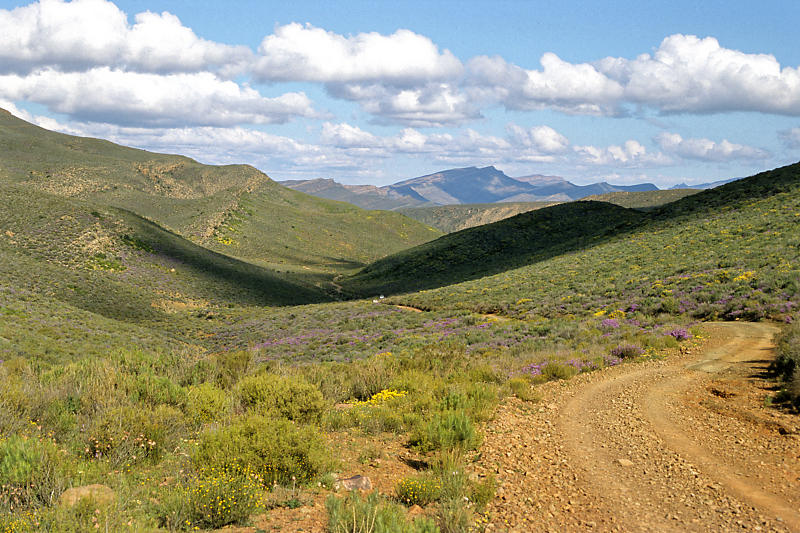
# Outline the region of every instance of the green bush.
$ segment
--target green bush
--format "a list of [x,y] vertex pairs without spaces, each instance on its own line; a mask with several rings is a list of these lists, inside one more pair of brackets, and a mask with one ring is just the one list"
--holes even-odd
[[777,356],[771,365],[771,369],[783,379],[786,385],[785,391],[785,395],[796,407],[800,408],[800,322],[796,322],[785,328],[776,339],[777,351]]
[[128,405],[110,409],[98,416],[89,428],[89,436],[83,450],[84,456],[88,458],[103,458],[117,464],[133,463],[148,460],[158,460],[162,455],[169,444],[173,443],[177,435],[182,433],[184,421],[182,413],[173,407],[160,406],[153,410],[147,409],[137,406]]
[[420,475],[403,478],[396,486],[395,491],[398,500],[408,506],[418,505],[424,506],[439,499],[441,495],[442,489],[440,481],[432,475]]
[[439,529],[431,519],[420,517],[411,522],[406,517],[402,507],[387,501],[374,492],[363,498],[354,490],[342,499],[331,494],[326,501],[326,506],[328,513],[328,530],[332,533],[438,533]]
[[0,507],[10,511],[37,505],[51,505],[68,485],[69,480],[67,472],[68,461],[62,459],[56,445],[49,441],[37,438],[14,435],[0,440]]
[[210,529],[217,529],[230,524],[239,524],[246,520],[258,507],[261,492],[261,488],[256,480],[249,476],[225,470],[216,470],[212,469],[192,480],[186,489],[188,498],[188,518],[195,527]]
[[481,481],[471,482],[469,490],[469,498],[477,512],[482,512],[486,507],[494,498],[497,487],[497,483],[495,477],[491,474],[490,474]]
[[776,337],[775,341],[777,349],[777,356],[771,366],[772,370],[780,375],[784,380],[790,381],[796,369],[800,367],[800,322],[796,322],[788,326]]
[[216,379],[219,385],[223,388],[229,388],[248,372],[252,365],[252,354],[248,351],[239,350],[241,351],[231,351],[219,353],[215,358],[216,368]]
[[287,484],[294,479],[299,482],[309,481],[326,472],[332,465],[327,445],[315,426],[302,426],[285,419],[273,419],[258,415],[251,415],[229,426],[203,433],[193,459],[198,468],[231,469],[241,471],[251,470],[261,477],[265,486],[270,486],[274,483]]
[[132,400],[147,404],[153,407],[164,404],[182,407],[186,401],[186,391],[169,378],[162,376],[157,376],[150,374],[138,375],[132,384],[129,396]]
[[569,379],[578,374],[579,370],[576,368],[566,363],[551,361],[542,367],[541,372],[545,379],[549,381],[554,381],[564,379]]
[[421,451],[427,451],[441,449],[461,449],[468,450],[476,448],[479,443],[478,435],[472,422],[463,410],[448,410],[435,413],[428,423],[413,432],[410,444]]
[[272,374],[264,374],[247,377],[240,381],[236,388],[237,395],[241,404],[245,409],[265,416],[280,417],[302,422],[319,422],[325,405],[322,395],[318,389],[301,377],[282,377]]
[[537,402],[541,400],[541,396],[532,386],[531,380],[523,376],[508,379],[507,385],[511,392],[518,398],[523,401],[530,402]]
[[190,386],[187,392],[185,410],[188,416],[195,422],[203,423],[218,419],[220,415],[226,411],[229,403],[228,396],[225,391],[221,390],[211,383],[201,383],[203,384]]

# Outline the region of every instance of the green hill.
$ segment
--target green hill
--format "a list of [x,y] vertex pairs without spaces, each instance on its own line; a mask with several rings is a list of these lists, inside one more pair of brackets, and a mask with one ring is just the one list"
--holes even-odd
[[557,205],[521,214],[495,223],[450,234],[436,240],[377,261],[347,280],[344,286],[357,294],[368,295],[380,292],[410,292],[482,277],[532,263],[576,249],[587,247],[612,234],[639,222],[643,217],[642,213],[606,203],[581,201]]
[[[437,237],[439,232],[394,213],[368,212],[343,203],[317,198],[283,188],[257,169],[244,165],[211,166],[201,164],[186,157],[149,152],[117,145],[111,142],[56,133],[27,123],[0,109],[0,183],[62,197],[83,200],[93,205],[119,207],[151,220],[168,230],[215,251],[284,270],[304,270],[314,272],[317,266],[325,275],[340,268],[350,269],[383,256]],[[308,283],[319,283],[318,276],[312,275]]]
[[700,189],[676,189],[652,191],[621,191],[589,196],[583,199],[612,203],[623,207],[635,209],[650,209],[664,205],[673,202],[690,195],[698,193]]
[[449,233],[498,221],[522,213],[553,205],[557,202],[509,202],[507,203],[472,204],[403,208],[397,210],[405,215],[444,232]]
[[[367,292],[410,292],[420,285],[413,273],[423,261],[453,272],[475,272],[471,281],[395,298],[394,302],[430,309],[458,309],[499,312],[518,317],[586,316],[616,310],[639,310],[651,314],[685,314],[702,319],[713,318],[781,319],[792,314],[800,303],[800,232],[796,231],[800,220],[800,164],[794,164],[692,195],[645,214],[630,216],[632,212],[618,208],[625,217],[620,224],[597,225],[599,239],[583,237],[576,246],[554,244],[559,253],[530,254],[525,265],[483,278],[480,273],[500,269],[495,256],[486,262],[481,254],[462,256],[463,252],[503,238],[513,241],[520,232],[508,224],[526,216],[531,223],[543,215],[566,208],[579,209],[598,204],[565,204],[452,235],[377,262],[352,279],[350,287]],[[527,246],[546,249],[546,243],[570,242],[585,230],[579,229],[574,236],[567,225],[545,236],[546,241],[532,240]],[[447,276],[434,276],[443,285]],[[507,264],[526,256],[520,253]]]

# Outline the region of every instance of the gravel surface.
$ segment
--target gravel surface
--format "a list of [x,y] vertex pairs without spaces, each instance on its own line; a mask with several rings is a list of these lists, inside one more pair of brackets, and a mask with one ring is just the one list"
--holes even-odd
[[542,385],[543,401],[533,404],[513,399],[503,404],[488,428],[477,471],[480,476],[493,472],[500,483],[498,497],[490,507],[488,531],[800,531],[800,417],[765,405],[774,385],[762,375],[771,357],[771,338],[777,328],[763,324],[730,323],[708,325],[711,343],[662,360],[615,367],[567,381]]

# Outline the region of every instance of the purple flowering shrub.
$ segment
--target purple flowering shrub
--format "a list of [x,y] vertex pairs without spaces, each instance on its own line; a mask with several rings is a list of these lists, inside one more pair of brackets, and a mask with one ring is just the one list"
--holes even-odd
[[601,321],[601,327],[605,329],[617,329],[621,326],[620,325],[618,320],[613,318],[607,318]]
[[645,352],[642,348],[634,344],[626,344],[622,345],[619,345],[611,350],[611,355],[614,357],[623,359],[628,358],[632,358],[644,354]]
[[687,340],[693,336],[684,328],[676,328],[669,331],[665,334],[672,337],[679,341]]

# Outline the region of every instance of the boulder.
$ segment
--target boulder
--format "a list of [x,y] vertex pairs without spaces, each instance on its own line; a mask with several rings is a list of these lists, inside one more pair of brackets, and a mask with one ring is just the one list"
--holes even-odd
[[338,480],[334,486],[336,490],[363,490],[367,491],[372,489],[372,484],[370,478],[366,476],[356,475],[355,476],[345,479]]

